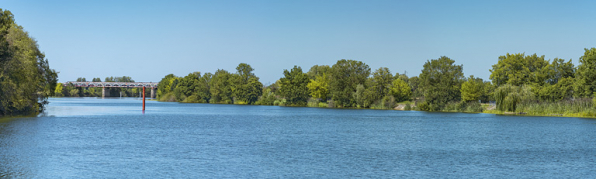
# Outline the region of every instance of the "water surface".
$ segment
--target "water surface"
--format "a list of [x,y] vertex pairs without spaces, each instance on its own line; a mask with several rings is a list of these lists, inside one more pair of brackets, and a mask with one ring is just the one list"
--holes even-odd
[[502,178],[521,177],[592,178],[596,177],[596,120],[574,118],[502,116],[490,114],[432,113],[413,111],[367,110],[264,106],[199,104],[171,103],[148,101],[145,113],[141,112],[141,101],[133,98],[111,99],[81,98],[52,98],[46,113],[38,117],[10,119],[0,123],[0,177],[37,178],[77,178],[81,177],[108,178],[343,178],[363,177],[382,178],[470,178],[487,177]]

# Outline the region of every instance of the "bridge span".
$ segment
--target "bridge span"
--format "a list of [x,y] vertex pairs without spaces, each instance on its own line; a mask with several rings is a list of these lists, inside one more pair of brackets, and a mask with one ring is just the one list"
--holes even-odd
[[111,88],[109,87],[116,88],[141,88],[145,87],[147,88],[151,88],[151,98],[155,98],[155,89],[159,83],[157,82],[83,82],[69,81],[63,84],[66,86],[70,84],[76,87],[101,87],[102,89],[102,98],[105,97],[105,89],[106,87]]

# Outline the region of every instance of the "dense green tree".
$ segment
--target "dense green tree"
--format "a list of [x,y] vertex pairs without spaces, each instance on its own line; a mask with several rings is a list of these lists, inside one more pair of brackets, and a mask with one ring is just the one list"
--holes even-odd
[[574,78],[575,76],[575,68],[570,58],[569,62],[568,60],[566,63],[563,59],[555,58],[546,68],[544,72],[547,73],[547,78],[546,82],[552,85],[557,84],[561,79],[566,78]]
[[596,90],[596,48],[592,48],[588,49],[586,48],[583,56],[580,57],[576,75],[576,80],[577,80],[576,84],[575,89],[576,96],[581,97],[592,97],[592,95]]
[[390,90],[391,95],[393,96],[396,102],[399,102],[409,100],[411,96],[411,92],[412,93],[410,85],[404,81],[400,78],[396,78],[398,79],[393,80]]
[[463,65],[454,65],[455,61],[447,57],[443,56],[438,59],[433,59],[425,63],[421,74],[420,75],[420,88],[422,88],[425,100],[429,105],[429,110],[433,111],[441,109],[446,103],[453,101],[459,101],[461,94],[460,92],[461,84],[464,78],[463,73]]
[[227,71],[222,69],[218,69],[213,75],[209,84],[210,88],[211,98],[209,101],[211,103],[220,103],[229,104],[233,103],[233,93],[231,84],[233,79],[233,75]]
[[571,98],[573,95],[573,90],[575,79],[571,77],[561,78],[556,84],[552,84],[547,83],[543,86],[540,86],[540,89],[536,90],[537,92],[536,96],[540,99],[544,101],[557,101]]
[[369,90],[371,91],[372,97],[371,101],[376,101],[391,93],[390,92],[390,88],[392,84],[392,82],[394,78],[389,69],[385,67],[381,67],[373,72],[372,77],[368,78],[367,82]]
[[352,95],[353,98],[356,104],[356,107],[360,107],[364,108],[369,107],[370,103],[371,100],[367,98],[367,92],[363,84],[358,84],[356,88],[356,90]]
[[210,86],[210,82],[212,78],[213,74],[211,73],[205,73],[205,74],[201,76],[195,88],[195,94],[196,92],[198,102],[203,103],[209,103],[210,99],[211,99]]
[[318,76],[322,75],[323,74],[329,74],[331,68],[327,65],[315,65],[310,68],[310,69],[307,73],[310,79],[314,79]]
[[529,85],[518,86],[514,86],[509,84],[504,85],[500,86],[496,89],[494,93],[497,107],[498,110],[503,111],[509,111],[516,112],[517,107],[520,103],[527,102],[533,100],[535,96],[532,91]]
[[544,72],[549,64],[548,61],[544,60],[544,56],[540,56],[540,57],[535,54],[526,56],[522,53],[514,54],[510,54],[508,53],[504,56],[500,56],[498,63],[492,66],[490,78],[495,85],[500,86],[506,84],[510,84],[516,86],[535,83],[536,84],[541,85],[545,83],[548,77],[548,73]]
[[332,66],[331,70],[331,79],[329,85],[330,94],[336,105],[345,107],[354,106],[355,102],[352,96],[355,91],[358,84],[365,84],[366,80],[370,74],[371,70],[369,66],[364,63],[360,61],[342,59]]
[[81,77],[77,78],[76,82],[87,82],[85,78],[84,77]]
[[92,82],[101,82],[101,79],[99,78],[94,78],[93,77]]
[[462,101],[466,101],[467,102],[472,101],[476,101],[480,100],[484,92],[484,83],[482,79],[480,78],[475,78],[472,74],[466,81],[462,83],[461,92]]
[[242,104],[254,104],[258,99],[258,97],[262,95],[262,90],[263,86],[261,82],[259,82],[259,78],[255,76],[253,72],[255,70],[251,66],[245,63],[241,63],[236,67],[238,77],[236,77],[232,86],[233,94],[235,98],[235,103]]
[[184,77],[179,79],[179,81],[176,86],[174,90],[174,95],[177,101],[184,102],[198,102],[198,100],[196,94],[196,83],[197,85],[200,77],[201,77],[200,72],[193,72],[195,73],[191,73]]
[[420,81],[419,77],[415,76],[408,78],[408,83],[411,88],[412,92],[411,97],[413,97],[415,99],[423,96],[423,93],[419,87],[420,83]]
[[329,76],[325,73],[324,73],[317,75],[314,79],[310,79],[310,82],[306,85],[309,90],[309,94],[314,98],[321,99],[319,100],[325,101],[327,100],[327,96],[329,92]]
[[14,23],[14,17],[10,11],[0,9],[0,116],[6,116],[26,114],[34,114],[43,111],[44,107],[48,102],[47,97],[54,94],[57,82],[57,73],[52,69],[50,69],[48,61],[43,53],[39,50],[37,42],[20,26]]
[[[174,81],[175,81],[179,78],[172,74],[169,74],[160,80],[160,81],[157,87],[157,93],[156,95],[157,99],[161,100],[162,98],[167,96],[169,94],[173,95],[173,91],[172,86],[174,86],[175,88]],[[111,80],[108,78],[106,78],[106,80]]]
[[284,77],[280,79],[280,93],[286,100],[289,105],[301,106],[305,106],[309,97],[309,91],[307,87],[309,82],[309,78],[307,74],[303,73],[302,69],[298,66],[294,66],[289,72],[286,68],[283,73]]

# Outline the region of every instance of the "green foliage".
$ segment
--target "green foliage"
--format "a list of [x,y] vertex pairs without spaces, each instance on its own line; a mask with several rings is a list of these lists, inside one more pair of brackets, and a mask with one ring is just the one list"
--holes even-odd
[[549,64],[548,61],[544,60],[544,56],[539,57],[535,54],[530,56],[526,56],[522,53],[514,54],[510,54],[508,53],[504,56],[500,56],[498,63],[492,66],[490,78],[493,82],[495,84],[499,86],[506,84],[510,84],[516,86],[535,83],[542,85],[548,78],[548,73],[544,70],[547,70]]
[[61,83],[57,83],[54,94],[56,95],[54,96],[60,97],[64,96],[62,92],[63,90],[63,84]]
[[274,105],[275,100],[277,100],[276,96],[275,95],[272,91],[272,89],[268,87],[269,88],[264,88],[263,91],[262,96],[254,103],[257,105]]
[[43,53],[39,50],[37,42],[20,26],[14,23],[14,17],[10,11],[0,9],[0,117],[5,116],[35,114],[44,110],[44,106],[48,103],[47,97],[55,94],[57,81],[57,73],[52,69],[50,69],[48,61]]
[[310,82],[306,85],[309,90],[310,95],[315,98],[325,101],[327,100],[327,96],[329,92],[329,77],[326,73],[322,73],[318,75],[313,79],[310,79]]
[[249,65],[245,63],[240,63],[237,68],[237,78],[236,76],[232,85],[233,94],[235,98],[235,103],[250,104],[254,104],[262,94],[262,90],[263,86],[261,82],[258,82],[259,78],[255,76],[252,72],[254,69]]
[[196,92],[196,88],[198,83],[201,76],[200,72],[194,72],[196,73],[191,73],[184,77],[179,79],[177,84],[174,90],[174,95],[176,100],[181,102],[186,100],[187,97],[192,96],[194,98],[190,98],[188,102],[197,102],[198,100],[196,95],[194,95]]
[[[174,81],[175,81],[179,78],[172,74],[169,74],[162,78],[157,87],[157,93],[156,95],[157,99],[161,99],[164,95],[169,93],[173,93],[173,91],[171,87],[173,86],[175,87]],[[112,80],[107,77],[106,76],[106,80]]]
[[528,102],[534,100],[534,94],[529,86],[525,85],[521,87],[515,86],[508,84],[501,86],[495,90],[495,97],[497,109],[501,111],[510,111],[515,112],[519,103]]
[[361,61],[349,60],[342,59],[332,66],[331,70],[331,79],[329,84],[329,88],[332,99],[337,106],[341,106],[346,107],[355,106],[356,103],[352,97],[353,94],[356,90],[357,84],[365,84],[367,78],[370,74],[370,67]]
[[484,90],[484,83],[482,79],[480,78],[475,78],[472,74],[468,79],[468,80],[463,83],[462,86],[461,90],[462,100],[467,102],[472,101],[476,101],[480,100],[485,91]]
[[365,94],[365,88],[362,84],[358,84],[360,85],[357,85],[356,90],[352,95],[356,103],[356,107],[361,108],[365,108],[369,106],[371,100],[367,99],[366,95]]
[[400,78],[396,78],[398,79],[393,80],[392,85],[390,89],[390,92],[398,103],[399,102],[405,101],[410,99],[411,94],[411,90],[410,85],[401,79]]
[[438,59],[433,59],[425,63],[420,77],[421,82],[419,87],[422,88],[425,100],[428,104],[430,111],[437,111],[449,102],[454,101],[460,101],[460,90],[463,79],[463,69],[462,65],[454,65],[455,61],[447,57],[443,56]]
[[284,69],[284,77],[280,79],[280,93],[287,101],[288,105],[303,106],[307,106],[307,101],[309,97],[309,91],[307,87],[309,80],[308,75],[304,73],[300,67],[295,66],[289,71]]
[[575,89],[576,96],[581,97],[588,97],[592,95],[596,90],[596,48],[592,48],[588,49],[586,48],[583,56],[579,58],[579,63],[576,76],[577,78],[577,83]]
[[327,65],[315,65],[310,68],[310,69],[307,73],[310,79],[315,79],[319,76],[323,75],[324,74],[329,74],[331,68]]
[[415,76],[408,78],[408,84],[411,88],[412,94],[411,92],[411,97],[415,98],[424,96],[423,95],[423,93],[422,89],[419,88],[420,84],[420,78],[416,76]]
[[449,102],[442,110],[442,111],[451,112],[461,112],[478,113],[483,111],[483,108],[481,104],[477,101],[452,101],[454,102]]
[[93,77],[92,82],[101,82],[101,79],[99,78],[94,78]]
[[409,111],[407,110],[412,110],[412,108],[411,104],[405,104],[404,110]]
[[233,77],[230,73],[225,70],[221,69],[220,69],[215,72],[215,73],[212,77],[212,78],[209,84],[210,88],[211,98],[209,101],[211,103],[218,103],[231,104],[233,99],[231,82]]
[[544,116],[557,116],[580,117],[596,117],[596,109],[592,99],[591,101],[590,98],[576,98],[574,99],[569,99],[557,101],[528,102],[519,104],[516,110],[518,112],[524,112],[529,115]]
[[386,96],[391,93],[390,92],[391,85],[394,78],[389,69],[385,67],[381,67],[373,72],[372,77],[368,78],[367,83],[369,87],[368,87],[371,92],[371,97],[370,101],[375,101],[379,100],[385,96]]
[[371,105],[370,108],[373,109],[392,109],[396,106],[396,102],[394,97],[390,95],[386,96],[385,96],[376,102]]

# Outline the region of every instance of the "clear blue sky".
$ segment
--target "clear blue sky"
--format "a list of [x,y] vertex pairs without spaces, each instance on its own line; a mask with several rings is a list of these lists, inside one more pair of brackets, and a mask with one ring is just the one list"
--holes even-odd
[[250,64],[264,84],[272,83],[281,77],[284,69],[290,69],[295,65],[301,66],[305,72],[313,65],[333,65],[338,59],[352,59],[366,62],[373,70],[382,67],[388,67],[392,73],[407,71],[408,76],[417,76],[427,60],[446,56],[463,65],[465,76],[473,75],[488,80],[490,66],[496,63],[498,56],[508,53],[520,53],[545,55],[547,59],[559,58],[572,59],[576,65],[585,48],[596,47],[596,1],[410,1],[351,1],[347,0],[329,1],[283,1],[277,0],[261,1],[95,1],[49,1],[1,0],[0,8],[10,10],[15,16],[17,23],[21,25],[36,39],[50,61],[50,66],[60,72],[59,82],[74,80],[78,77],[92,78],[99,77],[103,80],[107,76],[130,76],[137,81],[158,81],[170,72],[180,77],[195,71],[212,72],[222,68],[234,73],[237,65],[242,62]]

